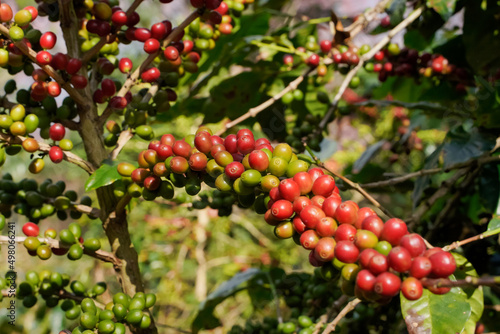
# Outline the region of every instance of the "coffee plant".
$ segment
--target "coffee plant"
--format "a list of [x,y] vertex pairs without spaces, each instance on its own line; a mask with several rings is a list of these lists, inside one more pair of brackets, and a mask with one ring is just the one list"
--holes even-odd
[[384,0],[354,5],[350,2],[234,0],[83,0],[25,0],[0,3],[0,62],[3,90],[0,102],[0,239],[2,257],[0,329],[2,333],[116,334],[127,333],[411,333],[468,334],[500,331],[500,215],[500,45],[498,37],[500,3],[490,0],[467,2],[452,0],[426,1]]

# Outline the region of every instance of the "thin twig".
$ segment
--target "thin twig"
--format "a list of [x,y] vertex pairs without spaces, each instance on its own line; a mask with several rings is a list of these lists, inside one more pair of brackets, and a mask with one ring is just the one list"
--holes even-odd
[[500,234],[500,228],[499,228],[484,232],[478,235],[465,239],[461,241],[457,241],[447,246],[443,247],[443,250],[448,251],[459,248],[460,247],[466,244],[476,241],[499,234]]
[[232,121],[229,122],[224,125],[224,128],[217,132],[216,135],[221,135],[229,129],[242,122],[249,118],[254,117],[271,106],[277,101],[281,98],[287,93],[293,90],[297,89],[298,85],[314,70],[310,67],[305,73],[298,77],[287,85],[284,89],[272,97],[261,104],[248,110],[246,113]]
[[350,311],[354,310],[354,309],[361,301],[360,299],[356,298],[348,303],[337,316],[332,322],[330,322],[322,333],[323,334],[328,334],[334,331],[337,325]]
[[314,332],[311,334],[319,334],[320,331],[324,324],[331,318],[334,313],[340,311],[342,306],[343,305],[348,301],[349,297],[350,296],[344,295],[343,294],[340,298],[335,301],[329,309],[327,313],[323,314],[319,319],[315,326]]
[[332,174],[336,177],[340,179],[349,186],[353,189],[357,191],[362,195],[376,207],[384,213],[388,217],[392,218],[394,216],[389,210],[385,208],[358,184],[348,179],[342,175],[326,167],[324,163],[320,161],[318,157],[314,153],[307,144],[304,143],[305,148],[314,160],[317,165]]
[[[83,248],[85,254],[100,260],[111,263],[116,267],[121,267],[122,264],[120,259],[118,259],[114,254],[102,250],[98,250],[94,252],[87,250]],[[41,243],[45,243],[54,249],[70,249],[58,240],[50,238],[38,238]],[[7,236],[0,236],[0,244],[9,244],[13,240]],[[14,242],[19,244],[23,244],[27,237],[15,237]]]
[[489,156],[475,160],[471,160],[467,162],[459,163],[453,165],[445,168],[440,167],[436,168],[421,170],[417,172],[410,173],[397,177],[392,178],[387,180],[363,184],[361,186],[366,189],[371,188],[380,188],[395,185],[416,177],[441,173],[447,173],[453,170],[466,168],[472,165],[476,164],[480,166],[488,163],[500,161],[500,156]]
[[[85,100],[83,96],[72,86],[67,82],[65,82],[61,76],[56,72],[56,70],[49,65],[40,65],[36,60],[37,52],[32,49],[26,45],[25,41],[20,41],[14,43],[17,48],[24,54],[27,56],[35,63],[39,66],[63,88],[77,104],[85,104]],[[0,26],[0,33],[10,39],[9,29],[1,23]]]
[[413,11],[411,14],[395,27],[367,53],[361,56],[357,65],[348,72],[341,85],[338,92],[332,101],[329,109],[318,126],[318,131],[322,131],[325,128],[336,109],[341,98],[352,79],[363,66],[366,61],[370,59],[387,44],[389,43],[394,36],[404,29],[414,21],[423,13],[425,6],[421,6]]
[[[53,295],[55,295],[62,299],[68,299],[76,301],[80,303],[87,297],[82,296],[78,296],[74,294],[70,293],[63,289],[58,292]],[[105,309],[105,305],[101,303],[94,299],[94,302],[97,307],[101,309]],[[9,292],[6,288],[5,290],[1,290],[2,296],[5,297],[9,297]]]
[[[64,155],[64,160],[74,164],[80,167],[84,170],[89,174],[92,174],[95,170],[94,166],[93,166],[87,161],[83,159],[77,155],[71,152],[67,151],[63,151]],[[3,133],[0,132],[0,142],[4,142],[9,145],[22,144],[23,141],[27,139],[27,137],[19,136],[15,136]],[[38,150],[47,154],[50,150],[51,146],[45,143],[38,142],[39,148]]]
[[344,29],[345,32],[350,32],[351,37],[355,35],[364,29],[369,23],[373,21],[377,18],[379,14],[384,12],[387,6],[392,0],[382,0],[374,7],[368,10],[362,14],[357,17],[355,21]]
[[500,286],[500,276],[492,276],[478,277],[468,276],[464,279],[453,281],[446,278],[439,278],[435,279],[429,278],[425,278],[421,279],[422,285],[425,287],[437,287],[435,288],[444,287],[455,287],[478,286]]
[[115,160],[128,141],[134,136],[134,134],[131,129],[127,129],[127,130],[122,131],[119,136],[117,143],[115,147],[110,154],[110,159]]

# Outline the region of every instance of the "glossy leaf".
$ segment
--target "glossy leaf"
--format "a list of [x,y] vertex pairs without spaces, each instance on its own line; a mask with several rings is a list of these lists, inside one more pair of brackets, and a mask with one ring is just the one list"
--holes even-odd
[[427,0],[427,7],[432,8],[438,13],[441,15],[441,16],[445,21],[449,19],[453,13],[455,9],[456,0]]
[[121,178],[121,177],[117,170],[118,161],[105,160],[102,166],[93,173],[87,180],[85,184],[85,191],[89,191],[105,186],[109,185]]
[[382,147],[387,141],[386,140],[382,140],[368,147],[358,160],[354,163],[353,169],[353,173],[358,173],[374,156]]
[[471,159],[476,158],[489,151],[494,147],[495,142],[494,138],[488,136],[475,127],[468,130],[463,125],[454,129],[448,133],[447,140],[444,149],[444,166],[447,167],[454,164],[468,161]]

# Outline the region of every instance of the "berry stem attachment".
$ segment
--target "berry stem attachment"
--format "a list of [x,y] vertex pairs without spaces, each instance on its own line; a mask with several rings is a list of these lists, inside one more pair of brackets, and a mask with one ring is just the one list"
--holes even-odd
[[391,213],[369,194],[358,184],[348,179],[342,175],[335,172],[326,167],[323,162],[321,162],[308,145],[304,142],[304,147],[311,156],[317,165],[332,174],[357,191],[362,195],[376,207],[382,211],[387,217],[392,218],[395,216]]
[[373,57],[373,56],[390,42],[394,36],[403,30],[414,21],[423,13],[425,6],[421,6],[413,11],[410,15],[394,28],[379,42],[367,53],[360,57],[359,62],[356,67],[352,68],[345,77],[340,87],[331,104],[329,109],[320,123],[318,127],[317,131],[322,131],[326,126],[336,110],[339,102],[352,79],[363,66],[365,62]]
[[334,331],[338,323],[351,311],[355,309],[355,308],[361,301],[360,299],[356,298],[348,303],[342,310],[335,318],[332,322],[330,322],[322,333],[323,334],[328,334]]

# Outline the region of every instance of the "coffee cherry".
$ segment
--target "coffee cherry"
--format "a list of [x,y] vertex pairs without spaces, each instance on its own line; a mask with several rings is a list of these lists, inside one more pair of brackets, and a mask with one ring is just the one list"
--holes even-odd
[[376,277],[368,270],[364,269],[360,271],[359,271],[356,277],[356,286],[360,289],[365,292],[369,292],[373,291],[375,285],[376,279]]
[[45,32],[41,37],[39,41],[41,47],[45,49],[52,49],[55,45],[57,40],[57,36],[54,33],[50,32]]
[[275,227],[274,232],[275,236],[280,239],[287,239],[292,237],[295,231],[294,230],[293,225],[290,221],[286,221],[281,223]]
[[354,225],[357,229],[361,229],[362,227],[362,223],[364,219],[370,216],[376,215],[375,211],[373,211],[373,209],[366,207],[362,207],[364,208],[360,208],[357,212],[357,219]]
[[408,233],[407,226],[405,222],[400,219],[395,218],[391,218],[385,223],[380,236],[380,240],[385,240],[391,243],[391,245],[395,246],[399,245],[401,238]]
[[300,214],[303,208],[312,204],[311,200],[308,197],[304,196],[298,196],[293,202],[293,208],[295,213]]
[[248,154],[254,150],[255,146],[255,141],[253,137],[254,136],[242,136],[237,139],[237,147],[239,152],[245,155]]
[[186,173],[189,169],[189,164],[186,158],[185,158],[181,156],[174,156],[170,162],[170,168],[172,172],[178,174],[182,174]]
[[429,257],[430,262],[431,260],[432,268],[431,273],[435,276],[439,278],[446,278],[454,273],[456,269],[456,262],[452,254],[448,252],[444,251],[439,251]]
[[377,276],[375,282],[374,291],[382,296],[387,297],[392,297],[398,294],[400,290],[401,284],[401,279],[396,275],[389,272],[384,272]]
[[344,240],[340,240],[342,241],[338,241],[335,247],[335,255],[338,260],[345,263],[353,263],[357,261],[359,254],[359,249],[355,246],[353,242]]
[[376,215],[372,215],[365,218],[361,224],[361,229],[366,230],[373,232],[376,236],[380,238],[380,236],[384,227],[384,223],[381,218]]
[[409,251],[412,257],[416,257],[421,255],[425,252],[426,248],[425,242],[421,236],[415,233],[414,233],[403,236],[401,239],[400,244],[400,245],[405,248]]
[[301,219],[308,228],[315,228],[318,224],[322,218],[326,217],[322,209],[314,205],[311,205],[304,207],[300,213],[300,217]]
[[340,241],[344,240],[345,241],[354,241],[357,231],[355,227],[351,225],[347,224],[342,224],[340,225],[339,225],[336,231],[335,236],[336,241]]
[[377,254],[381,254],[376,251],[377,250],[371,249],[366,249],[362,251],[361,252],[359,256],[359,262],[362,268],[368,268],[369,263],[372,257],[376,255]]
[[321,176],[320,176],[316,179],[315,180],[313,184],[312,191],[314,195],[320,195],[326,197],[330,196],[332,193],[335,187],[335,181],[332,176],[328,175],[323,175]]
[[324,237],[320,239],[319,240],[314,250],[314,256],[320,261],[326,262],[331,261],[334,257],[334,251],[336,244],[336,243],[334,239],[329,237]]
[[313,54],[307,59],[306,63],[310,66],[313,67],[317,67],[319,64],[321,59],[318,54]]
[[158,81],[158,80],[160,77],[160,71],[155,67],[151,67],[143,72],[141,75],[141,79],[145,82],[150,83]]
[[325,217],[320,219],[320,220],[316,226],[316,230],[319,235],[323,237],[333,237],[335,234],[338,227],[337,223],[333,218],[329,217]]
[[150,54],[154,53],[158,51],[160,47],[160,43],[157,39],[153,38],[148,38],[144,43],[144,51],[149,54]]
[[62,150],[59,146],[52,146],[49,151],[49,158],[50,158],[52,162],[57,164],[61,162],[62,162],[63,158],[64,158],[64,154]]
[[279,187],[279,191],[283,199],[287,200],[291,202],[292,202],[301,195],[299,186],[296,182],[291,179],[286,179],[282,181],[281,180]]
[[189,161],[189,165],[192,170],[197,171],[201,171],[205,169],[207,165],[208,160],[206,155],[205,154],[200,152],[201,153],[196,153],[190,156]]
[[396,271],[402,273],[406,272],[411,269],[412,263],[412,259],[411,255],[407,249],[403,247],[393,247],[389,253],[388,258],[390,267]]
[[284,220],[290,218],[293,214],[293,207],[292,203],[286,200],[277,200],[271,207],[271,215],[278,220]]
[[451,288],[452,287],[441,287],[427,286],[426,288],[431,292],[434,294],[438,295],[442,295],[447,293],[450,292]]
[[227,176],[229,176],[230,179],[234,180],[240,177],[245,170],[245,169],[242,163],[235,161],[233,161],[225,167],[225,172]]
[[300,237],[300,243],[304,249],[312,250],[316,247],[318,243],[320,238],[318,234],[317,234],[315,230],[308,230],[304,232],[303,232]]
[[260,150],[255,150],[250,153],[248,160],[250,167],[260,172],[262,172],[266,171],[269,165],[269,159],[266,153]]
[[56,123],[52,125],[49,130],[49,136],[52,140],[57,141],[58,141],[64,138],[65,134],[65,129],[63,125],[59,123]]
[[25,224],[24,223],[22,230],[25,235],[29,237],[37,237],[39,234],[39,226],[33,223],[29,222]]
[[347,224],[354,225],[357,219],[357,212],[358,210],[356,205],[351,201],[348,201],[341,203],[338,207],[335,213],[335,218],[339,223],[340,224]]
[[24,150],[30,153],[36,152],[39,148],[39,145],[37,141],[33,138],[27,138],[22,142],[22,146]]
[[128,58],[121,58],[119,62],[118,68],[122,73],[126,74],[130,72],[133,66],[133,65],[132,61]]
[[85,76],[76,74],[72,76],[70,80],[71,84],[77,89],[84,89],[87,85],[87,79]]
[[302,234],[306,229],[307,228],[300,218],[299,216],[295,216],[292,221],[293,226],[295,231],[300,234]]
[[355,236],[354,241],[355,245],[361,250],[369,248],[373,248],[377,245],[378,241],[378,239],[374,233],[370,231],[366,230],[358,230]]
[[328,197],[324,200],[322,208],[325,213],[326,216],[334,218],[335,217],[335,213],[342,201],[341,197],[338,194],[334,193],[332,195]]
[[423,291],[423,287],[420,281],[416,278],[412,277],[408,277],[402,282],[401,287],[401,291],[406,299],[411,300],[419,300],[422,295]]
[[389,268],[389,263],[387,257],[381,254],[375,254],[370,260],[367,267],[374,275],[378,275],[382,273],[387,271]]
[[426,277],[431,273],[432,269],[432,264],[428,257],[418,256],[420,257],[415,257],[412,262],[410,269],[410,274],[411,276],[419,279],[422,278]]

